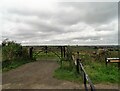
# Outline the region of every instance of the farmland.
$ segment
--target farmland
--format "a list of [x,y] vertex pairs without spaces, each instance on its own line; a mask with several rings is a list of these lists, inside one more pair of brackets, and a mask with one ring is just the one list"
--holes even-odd
[[[27,73],[27,71],[28,70],[33,73],[35,68],[37,72],[40,68],[40,74],[36,72],[34,73],[36,74],[40,75],[38,76],[42,75],[42,69],[48,69],[45,71],[51,70],[52,73],[49,74],[54,78],[53,80],[57,79],[63,81],[63,82],[66,81],[72,82],[78,84],[83,84],[83,79],[81,75],[77,73],[76,68],[72,59],[71,58],[72,55],[76,55],[78,51],[79,53],[79,57],[83,66],[84,67],[86,72],[90,78],[92,82],[96,85],[97,84],[101,84],[106,85],[112,84],[113,86],[119,83],[120,83],[119,78],[119,73],[118,63],[111,63],[106,66],[106,57],[112,57],[119,58],[118,51],[119,50],[117,46],[64,46],[66,47],[59,46],[23,46],[22,50],[23,49],[27,49],[28,51],[26,55],[27,55],[26,59],[20,57],[20,58],[18,61],[19,56],[17,56],[17,57],[9,62],[9,60],[3,60],[4,65],[3,72],[4,74],[8,74],[7,75],[3,75],[6,77],[10,75],[9,72],[14,74],[15,71],[15,73],[18,71],[16,71],[18,68],[19,72],[25,71]],[[37,75],[33,78],[33,82],[35,78],[36,80]],[[4,83],[10,82],[6,80],[5,79]],[[29,50],[32,47],[32,51]],[[105,51],[101,50],[103,49],[107,50]],[[35,66],[29,66],[31,65],[37,65]],[[24,67],[24,70],[22,70],[22,67]],[[43,74],[44,74],[46,75],[47,74],[43,72]],[[26,75],[25,73],[25,77],[27,77],[27,74]],[[31,75],[32,77],[30,78],[34,77],[35,76]],[[16,79],[19,79],[19,75],[18,78]],[[63,48],[63,50],[60,49]],[[53,62],[53,64],[50,63]],[[20,74],[18,73],[17,73],[18,75]],[[24,51],[23,53],[25,53]],[[29,55],[30,53],[30,57]],[[23,56],[25,56],[24,54]],[[54,63],[55,61],[55,65]],[[57,62],[57,66],[56,64]],[[50,69],[49,67],[50,65]],[[25,68],[29,68],[27,69]],[[11,79],[13,79],[12,77]],[[21,81],[23,81],[22,79]],[[51,79],[50,81],[52,81]],[[73,83],[69,83],[71,84]],[[7,63],[9,64],[6,64]],[[40,65],[42,66],[39,66]],[[55,66],[52,66],[53,65]],[[44,78],[44,75],[43,76]],[[49,75],[48,76],[49,78]],[[3,78],[4,80],[4,77]]]
[[[105,61],[105,55],[101,56],[104,58],[99,58],[99,59],[94,56],[93,56],[92,52],[95,51],[96,51],[98,50],[93,48],[95,47],[75,47],[71,49],[76,50],[73,52],[79,51],[80,53],[81,60],[85,68],[85,69],[93,82],[94,83],[107,83],[105,84],[112,83],[120,83],[119,78],[118,65],[117,63],[113,64],[108,64],[108,66],[106,66]],[[69,79],[69,77],[67,78],[64,77],[63,72],[60,74],[59,71],[61,72],[61,70],[62,70],[64,69],[59,70],[61,69],[58,69],[55,74],[56,76],[57,77],[61,79],[65,79],[73,81],[73,79],[74,78]],[[110,54],[106,56],[109,57],[118,57],[118,51],[115,51],[113,47],[112,50],[114,51],[110,51]],[[74,79],[76,79],[76,77],[72,74],[71,75],[71,71],[69,71],[67,72],[65,69],[65,73],[68,73],[67,75],[71,77],[75,77]],[[57,71],[59,75],[56,75]],[[67,64],[69,63],[65,63],[65,67],[66,65]],[[75,81],[78,82],[78,81],[79,80]],[[62,78],[61,76],[62,74]]]

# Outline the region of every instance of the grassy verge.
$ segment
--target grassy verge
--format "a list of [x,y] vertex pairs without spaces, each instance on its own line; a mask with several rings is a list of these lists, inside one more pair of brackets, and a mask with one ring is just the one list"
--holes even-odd
[[111,64],[106,67],[107,66],[103,63],[95,62],[91,62],[88,64],[84,65],[86,71],[93,83],[120,83],[119,79],[118,68],[119,67],[115,67],[118,65],[112,64]]
[[[116,84],[120,83],[119,77],[119,73],[120,71],[118,71],[118,65],[117,63],[113,64],[114,63],[108,64],[108,65],[106,68],[105,62],[104,60],[100,61],[97,61],[93,60],[93,58],[88,54],[86,54],[82,55],[81,53],[82,62],[83,66],[84,66],[85,70],[93,83],[96,84],[100,84],[98,83],[105,84],[110,84],[108,83]],[[54,77],[58,79],[71,81],[78,82],[82,82],[83,84],[83,81],[81,75],[77,74],[75,70],[76,69],[72,69],[69,67],[69,63],[64,63],[62,66],[62,68],[57,68],[59,69],[55,70],[54,75]]]
[[[84,54],[86,55],[81,55],[82,60],[83,58],[82,62],[86,71],[93,83],[107,83],[105,84],[110,83],[117,83],[115,84],[120,83],[119,76],[118,64],[116,63],[111,63],[107,65],[109,66],[106,66],[104,57],[102,58],[100,59],[102,60],[94,60],[94,58],[88,55],[91,55],[88,53]],[[117,55],[117,53],[113,52],[112,54],[115,58]]]
[[109,66],[106,66],[104,58],[101,59],[103,60],[95,60],[90,56],[88,55],[90,54],[85,54],[84,57],[83,59],[83,55],[81,56],[83,60],[82,62],[86,71],[93,83],[106,83],[104,84],[111,83],[117,83],[115,84],[120,83],[119,76],[118,68],[118,64],[116,63],[111,63],[107,65]]
[[81,75],[77,74],[76,70],[75,69],[74,67],[73,69],[69,66],[69,62],[65,61],[63,61],[62,67],[59,67],[59,68],[55,70],[54,75],[55,78],[62,80],[67,80],[73,82],[81,83],[82,80]]
[[5,60],[7,61],[3,61],[2,64],[2,71],[4,72],[8,71],[12,69],[14,69],[22,65],[33,61],[34,60],[30,60],[20,59],[16,59],[18,60],[10,61],[12,62]]

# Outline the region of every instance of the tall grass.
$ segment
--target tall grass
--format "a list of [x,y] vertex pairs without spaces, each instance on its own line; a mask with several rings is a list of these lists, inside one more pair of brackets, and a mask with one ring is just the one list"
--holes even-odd
[[[101,57],[100,60],[94,60],[96,59],[92,56],[91,52],[92,54],[93,49],[89,49],[88,53],[87,50],[84,49],[83,51],[82,49],[80,53],[81,61],[88,75],[94,84],[101,83],[105,84],[114,83],[112,84],[116,83],[114,84],[120,83],[119,76],[118,64],[116,63],[111,63],[106,66],[105,60],[103,55],[102,59]],[[63,64],[62,67],[63,68],[59,68],[55,71],[54,76],[59,79],[67,80],[72,81],[79,82],[83,81],[80,79],[82,79],[81,75],[76,74],[75,69],[74,70],[70,70],[71,68],[69,66],[69,62],[68,64],[67,62]],[[118,57],[118,52],[114,51],[112,51],[111,54],[112,55],[108,57]],[[67,69],[66,67],[67,65]]]
[[[106,66],[106,63],[104,57],[103,59],[101,58],[103,60],[93,60],[95,59],[90,56],[88,55],[90,54],[85,54],[83,58],[83,55],[81,56],[83,60],[82,61],[82,62],[84,66],[86,71],[90,77],[93,82],[96,83],[119,83],[120,81],[119,80],[118,67],[118,63],[111,63]],[[118,56],[117,55],[115,52],[116,55],[112,55],[114,56]]]
[[54,73],[54,77],[60,80],[67,80],[73,82],[81,83],[82,82],[82,78],[80,76],[76,71],[75,67],[73,68],[70,67],[70,65],[69,61],[63,61],[62,67],[57,68]]

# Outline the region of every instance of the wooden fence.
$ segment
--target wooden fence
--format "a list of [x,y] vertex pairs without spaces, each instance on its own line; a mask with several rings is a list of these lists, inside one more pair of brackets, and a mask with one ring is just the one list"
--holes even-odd
[[94,86],[92,82],[86,72],[81,62],[81,59],[77,57],[79,57],[79,52],[77,52],[77,56],[76,57],[72,55],[72,58],[74,62],[76,67],[77,73],[81,74],[83,79],[85,90],[88,91],[89,89],[88,85],[87,87],[87,81],[90,87],[91,91],[96,91]]

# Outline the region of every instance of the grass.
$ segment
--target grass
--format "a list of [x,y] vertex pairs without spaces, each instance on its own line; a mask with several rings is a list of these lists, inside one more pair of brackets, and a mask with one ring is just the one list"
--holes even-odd
[[[101,58],[101,60],[93,60],[95,59],[90,56],[89,57],[89,52],[87,55],[87,52],[84,56],[84,58],[82,54],[81,58],[84,59],[82,62],[86,71],[93,83],[120,83],[119,79],[118,64],[116,63],[111,63],[106,66],[104,58]],[[117,53],[113,52],[115,53],[111,53],[115,55],[112,56],[116,57],[117,55]]]
[[68,62],[64,61],[63,64],[63,66],[58,68],[59,69],[56,69],[54,73],[54,77],[60,80],[67,80],[73,82],[81,83],[82,78],[81,78],[79,74],[78,75],[74,67],[72,70],[71,67],[70,67]]
[[111,64],[106,67],[107,66],[103,63],[97,62],[90,62],[85,65],[84,66],[85,69],[87,73],[93,82],[94,83],[120,83],[119,80],[118,68],[117,66],[116,68],[117,64]]
[[7,61],[3,61],[2,64],[2,71],[5,72],[16,68],[22,65],[33,61],[34,60],[30,60],[20,59],[16,59],[18,60],[10,61],[12,62],[5,60]]
[[[120,83],[119,76],[118,68],[118,64],[116,63],[113,64],[113,63],[107,65],[107,68],[105,62],[104,57],[99,60],[93,60],[95,59],[91,56],[90,52],[86,52],[82,51],[84,52],[80,54],[81,60],[82,58],[82,63],[85,69],[85,70],[90,78],[94,84],[99,84],[97,83],[106,84],[110,84],[108,83],[116,84]],[[55,69],[57,70],[54,73],[54,77],[58,79],[72,81],[76,82],[80,82],[82,81],[82,77],[80,75],[76,74],[75,69],[71,70],[70,66],[69,68],[69,63],[63,63],[62,68]],[[119,55],[115,52],[110,53],[113,54],[113,57],[117,57]]]
[[[56,52],[56,54],[52,52],[45,53],[45,52],[40,52],[40,53],[35,52],[33,55],[34,55],[35,58],[38,60],[41,60],[41,59],[56,59],[56,60],[59,60],[59,57],[60,57],[60,52]],[[58,54],[56,55],[56,54]],[[59,56],[59,57],[58,57]]]

